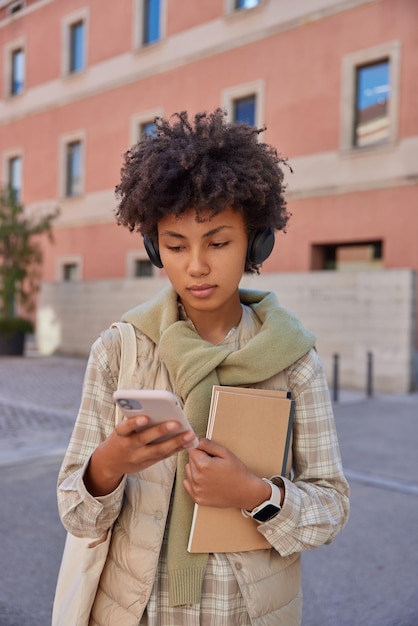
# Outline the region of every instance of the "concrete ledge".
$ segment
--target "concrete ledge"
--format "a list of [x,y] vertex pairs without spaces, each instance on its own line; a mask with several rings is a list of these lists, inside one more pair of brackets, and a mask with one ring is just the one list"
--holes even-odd
[[[297,314],[306,326],[317,335],[317,347],[323,361],[330,384],[333,371],[333,355],[338,353],[340,366],[340,384],[342,388],[364,390],[366,386],[368,352],[373,356],[373,386],[376,391],[395,393],[407,393],[415,388],[416,352],[414,345],[415,335],[415,274],[412,270],[401,269],[360,272],[319,272],[275,274],[243,277],[242,287],[275,291],[282,306]],[[79,282],[43,283],[39,300],[37,331],[37,347],[41,354],[57,353],[86,356],[92,343],[102,330],[121,317],[125,311],[151,298],[169,282],[163,278],[144,278]]]

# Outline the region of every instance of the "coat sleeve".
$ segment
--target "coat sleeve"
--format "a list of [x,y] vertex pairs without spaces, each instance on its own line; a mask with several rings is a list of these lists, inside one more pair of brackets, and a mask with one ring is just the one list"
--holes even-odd
[[288,384],[295,402],[292,451],[293,455],[293,467],[292,478],[275,477],[274,481],[285,486],[285,497],[281,511],[275,518],[259,526],[259,530],[279,553],[283,556],[317,547],[325,543],[330,543],[346,524],[349,512],[349,486],[344,476],[332,407],[327,383],[319,357],[315,351],[312,350],[288,369]]
[[[107,331],[107,347],[101,337],[92,346],[86,370],[79,413],[73,431],[58,477],[58,507],[62,523],[71,534],[81,537],[100,537],[113,524],[121,509],[126,478],[122,481],[114,492],[106,496],[95,498],[86,489],[83,478],[91,456],[100,443],[106,439],[114,429],[115,417],[115,407],[112,396],[117,386],[117,373],[119,364],[120,344],[119,333],[116,329]],[[113,362],[115,371],[110,371],[109,356]]]

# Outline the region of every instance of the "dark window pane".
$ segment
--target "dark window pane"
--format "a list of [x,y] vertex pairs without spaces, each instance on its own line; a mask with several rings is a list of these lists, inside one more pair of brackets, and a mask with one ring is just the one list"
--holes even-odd
[[255,124],[255,117],[256,99],[255,95],[251,95],[243,98],[238,99],[234,101],[233,112],[234,121],[246,123],[252,126],[256,125]]
[[147,260],[136,260],[135,263],[135,271],[134,273],[135,277],[149,277],[153,276],[153,267],[151,262]]
[[23,9],[25,5],[24,0],[19,1],[19,0],[18,1],[11,4],[8,10],[8,14],[11,15],[16,13]]
[[383,267],[383,243],[380,239],[376,241],[360,242],[353,242],[337,244],[314,245],[312,251],[312,270],[336,270],[338,271],[379,269]]
[[143,43],[146,44],[152,43],[160,39],[160,0],[144,0],[144,24]]
[[80,195],[81,191],[81,143],[78,141],[67,144],[66,165],[66,187],[65,192],[67,197],[70,197]]
[[70,25],[70,47],[69,70],[71,73],[81,71],[84,67],[84,22],[82,21]]
[[63,279],[65,281],[72,281],[77,280],[78,276],[78,265],[74,263],[68,263],[64,264],[62,269]]
[[379,143],[389,140],[389,125],[388,106],[390,95],[389,66],[389,60],[384,61],[370,65],[358,67],[356,71],[356,110],[354,136],[354,142],[356,146],[361,146]]
[[18,94],[22,92],[24,87],[24,70],[25,72],[24,64],[25,58],[23,49],[19,49],[12,52],[12,56],[11,63],[12,61],[11,82],[11,94],[14,95]]

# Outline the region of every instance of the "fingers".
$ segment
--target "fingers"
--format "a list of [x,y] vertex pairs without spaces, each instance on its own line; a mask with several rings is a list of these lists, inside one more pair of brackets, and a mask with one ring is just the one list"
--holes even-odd
[[203,460],[203,456],[198,454],[198,451],[200,451],[211,457],[216,457],[225,458],[230,453],[225,447],[212,441],[211,439],[201,438],[198,445],[195,453],[193,453],[193,459],[197,461],[198,459]]
[[134,416],[125,418],[120,422],[116,425],[115,429],[116,433],[120,436],[129,436],[138,429],[146,426],[148,422],[148,418],[145,416]]
[[146,416],[141,415],[130,417],[125,419],[116,426],[115,433],[121,437],[131,438],[136,447],[147,446],[154,443],[159,444],[162,437],[173,444],[167,448],[171,454],[173,450],[198,446],[198,440],[192,431],[186,431],[169,437],[178,430],[179,426],[178,422],[174,420],[170,420],[153,426],[147,427],[149,420]]
[[201,439],[198,448],[194,450],[189,450],[189,461],[185,469],[186,476],[183,484],[186,491],[197,504],[206,506],[242,508],[241,504],[247,501],[249,488],[257,478],[251,474],[245,464],[228,449],[208,439]]

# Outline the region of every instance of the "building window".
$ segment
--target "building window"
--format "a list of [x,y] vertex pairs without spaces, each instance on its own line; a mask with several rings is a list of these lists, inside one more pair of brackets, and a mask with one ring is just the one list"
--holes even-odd
[[144,0],[143,5],[143,45],[154,43],[160,39],[160,21],[161,13],[160,0]]
[[23,48],[19,48],[11,51],[11,75],[10,94],[15,95],[19,94],[23,91],[24,87],[25,69],[25,53]]
[[389,137],[389,118],[388,114],[389,108],[390,91],[389,76],[389,60],[384,61],[369,65],[356,67],[356,91],[354,139],[354,145],[359,146],[363,146],[388,141]]
[[140,124],[139,129],[139,138],[141,139],[144,135],[155,136],[155,134],[156,128],[155,123],[150,121],[151,122],[145,122]]
[[222,93],[221,98],[222,107],[227,111],[229,118],[233,121],[247,123],[258,128],[264,126],[264,96],[265,86],[263,80],[258,80],[250,83],[239,85],[225,89]]
[[151,261],[143,259],[135,259],[134,264],[134,277],[153,277],[153,266]]
[[235,99],[233,102],[233,122],[239,122],[246,123],[252,126],[256,125],[255,124],[256,116],[256,96],[257,95],[253,94],[242,98]]
[[22,158],[19,156],[13,156],[8,161],[8,180],[9,186],[12,192],[14,200],[17,202],[21,202],[22,182]]
[[61,23],[62,33],[61,64],[62,77],[73,76],[83,72],[87,66],[88,62],[88,43],[89,21],[89,8],[84,8],[64,16]]
[[81,195],[82,189],[82,142],[78,140],[67,143],[66,145],[65,164],[65,197],[73,197]]
[[262,0],[224,0],[225,4],[225,13],[228,15],[237,14],[256,7],[262,4]]
[[16,0],[16,2],[14,2],[8,7],[8,11],[7,11],[9,15],[12,15],[19,12],[20,11],[25,7],[25,0]]
[[130,141],[133,146],[146,135],[154,136],[156,131],[155,120],[158,117],[162,117],[164,113],[161,107],[144,111],[131,117],[130,124]]
[[240,9],[249,9],[254,7],[260,4],[260,0],[235,0],[235,9],[239,10]]
[[368,50],[352,53],[343,58],[342,85],[342,105],[341,148],[346,151],[364,148],[373,148],[396,140],[398,129],[399,87],[400,63],[400,46],[398,42],[384,44]]
[[155,276],[156,269],[151,262],[146,252],[141,250],[136,249],[134,250],[128,250],[126,257],[126,275],[130,278],[149,278]]
[[78,265],[75,263],[64,263],[62,267],[62,279],[67,282],[74,281],[78,279]]
[[312,270],[327,270],[346,271],[380,269],[383,267],[383,243],[380,239],[376,241],[341,243],[337,244],[315,245],[312,248]]
[[80,20],[69,25],[69,65],[68,69],[69,73],[76,73],[84,69],[85,65],[85,24],[83,20]]
[[82,257],[78,255],[70,255],[72,256],[58,257],[57,260],[57,278],[59,281],[72,282],[76,281],[81,280],[82,276]]

